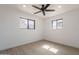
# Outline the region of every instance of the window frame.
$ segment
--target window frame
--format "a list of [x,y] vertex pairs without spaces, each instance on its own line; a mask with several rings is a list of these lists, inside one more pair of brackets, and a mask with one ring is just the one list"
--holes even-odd
[[[23,18],[24,17],[20,17],[20,19],[28,20],[27,21],[27,28],[24,29],[36,29],[35,28],[35,20]],[[32,25],[34,25],[33,28],[30,28],[29,26],[29,24],[30,26],[29,21],[33,21],[34,24]]]
[[53,28],[53,30],[59,29],[58,26],[58,21],[61,20],[62,20],[62,26],[61,30],[63,27],[63,18],[59,18],[61,19],[52,20],[52,28],[53,26],[53,22],[56,21],[56,29]]
[[[28,29],[36,29],[35,28],[35,20],[30,19],[26,19],[28,20]],[[29,21],[33,21],[34,22],[33,26],[34,24],[33,28],[30,28],[29,26],[29,24],[30,26]]]

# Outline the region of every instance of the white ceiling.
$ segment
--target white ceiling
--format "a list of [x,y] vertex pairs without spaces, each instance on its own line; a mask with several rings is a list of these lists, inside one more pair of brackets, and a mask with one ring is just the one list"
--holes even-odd
[[[53,16],[66,12],[76,9],[78,9],[79,7],[79,5],[77,4],[72,4],[74,5],[70,4],[64,4],[60,5],[63,7],[59,8],[58,9],[59,4],[52,4],[47,8],[50,9],[55,9],[55,11],[53,12],[46,12],[46,15],[45,16],[41,13],[43,12],[41,12],[37,14],[32,14],[34,13],[38,11],[39,11],[39,10],[33,7],[32,8],[32,4],[26,4],[26,7],[21,7],[24,5],[18,5],[20,10],[26,12],[40,17],[49,17]],[[33,4],[36,6],[41,8],[41,4]]]

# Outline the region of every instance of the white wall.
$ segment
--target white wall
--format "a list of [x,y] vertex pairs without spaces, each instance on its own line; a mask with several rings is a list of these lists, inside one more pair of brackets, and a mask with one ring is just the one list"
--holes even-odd
[[[44,39],[45,39],[59,43],[71,46],[79,48],[79,9],[75,10],[61,14],[62,15],[58,15],[50,18],[43,19],[45,20],[45,24],[44,22],[45,25],[44,32]],[[52,20],[58,19],[59,18],[63,18],[63,29],[61,30],[53,30],[52,25]]]
[[[42,22],[41,18],[36,17],[27,13],[24,13],[19,10],[16,8],[12,7],[12,5],[0,5],[0,50],[2,50],[13,47],[23,44],[26,44],[32,42],[37,41],[42,39]],[[30,30],[26,29],[23,29],[19,28],[20,23],[19,25],[20,18],[19,20],[19,18],[20,16],[31,19],[36,20],[35,23],[36,21],[36,26],[35,24],[36,28],[35,30],[31,30],[30,28]]]

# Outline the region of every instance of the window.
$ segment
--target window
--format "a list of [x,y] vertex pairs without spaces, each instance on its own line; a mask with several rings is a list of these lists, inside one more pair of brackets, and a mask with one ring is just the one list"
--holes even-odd
[[56,29],[57,23],[56,22],[58,21],[54,20],[53,21],[53,29]]
[[62,29],[63,25],[63,20],[58,20],[57,23],[57,29]]
[[21,18],[20,21],[20,28],[27,28],[28,24],[26,19]]
[[24,28],[31,29],[35,29],[35,20],[27,19],[20,17],[20,28]]
[[30,20],[29,18],[28,23],[28,29],[35,29],[35,20]]
[[62,19],[58,19],[56,20],[52,20],[53,28],[54,29],[62,29],[63,25],[63,20]]

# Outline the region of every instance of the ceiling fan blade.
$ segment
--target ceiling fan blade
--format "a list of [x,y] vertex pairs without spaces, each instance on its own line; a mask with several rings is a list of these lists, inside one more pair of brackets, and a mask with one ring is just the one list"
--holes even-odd
[[44,11],[55,11],[53,8],[52,10],[47,9],[47,10]]
[[47,9],[50,5],[51,4],[45,4],[47,5],[43,8]]
[[44,16],[45,16],[45,11],[42,11]]
[[40,10],[42,9],[36,6],[32,5],[33,7],[38,9]]
[[38,11],[33,14],[36,14],[40,12],[42,11]]

